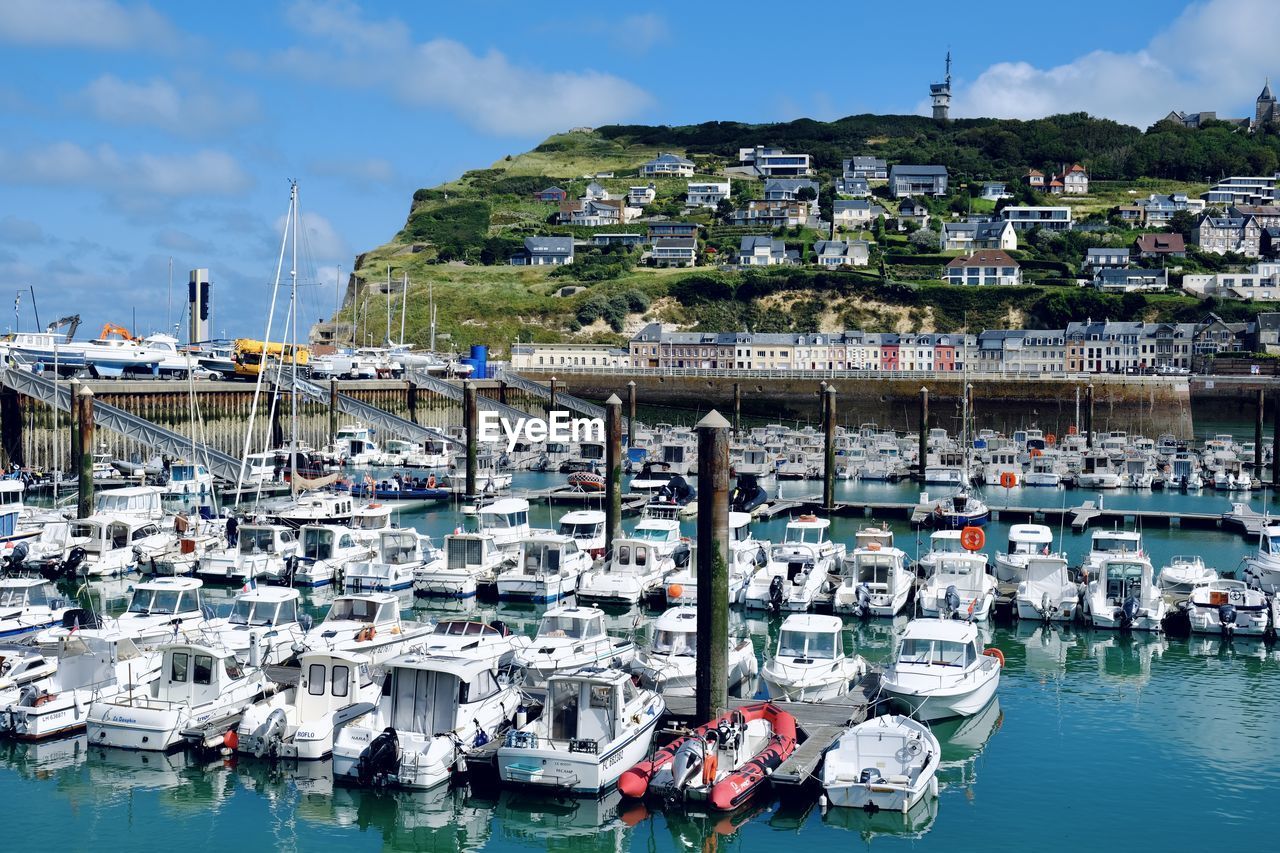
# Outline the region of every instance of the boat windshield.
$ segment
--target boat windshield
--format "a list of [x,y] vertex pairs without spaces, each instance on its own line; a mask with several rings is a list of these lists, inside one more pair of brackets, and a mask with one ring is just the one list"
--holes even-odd
[[1099,536],[1094,539],[1093,544],[1093,549],[1098,552],[1117,553],[1126,553],[1135,552],[1139,550],[1137,543],[1133,540],[1128,538],[1118,537]]
[[595,538],[599,536],[603,526],[602,524],[589,522],[581,523],[571,523],[563,522],[559,525],[558,534],[582,540]]
[[632,538],[650,541],[666,541],[670,539],[672,531],[667,528],[638,525],[633,534]]
[[555,547],[543,546],[545,547],[528,547],[525,552],[524,563],[525,574],[535,574],[539,572],[554,574],[559,572],[561,553],[559,549]]
[[804,527],[789,525],[786,529],[784,543],[794,543],[817,544],[823,542],[824,533],[824,529],[820,527]]
[[1106,571],[1106,594],[1109,599],[1122,599],[1131,594],[1137,594],[1141,587],[1144,567],[1141,563],[1119,562],[1107,564]]
[[332,605],[325,621],[352,621],[366,623],[374,623],[378,608],[376,603],[360,598],[338,598]]
[[935,538],[931,540],[931,551],[936,554],[949,553],[959,553],[964,551],[963,547],[959,538],[948,537],[946,538]]
[[602,633],[599,626],[589,621],[566,615],[550,615],[542,617],[537,634],[541,638],[562,638],[581,639]]
[[483,539],[460,539],[454,538],[446,540],[446,547],[447,565],[449,569],[462,569],[471,566],[481,566],[483,559]]
[[0,590],[0,606],[10,607],[43,606],[47,605],[48,601],[45,589],[41,586],[14,588]]
[[834,659],[836,652],[836,644],[837,634],[832,632],[793,630],[783,629],[779,638],[778,657],[797,657],[823,659]]
[[267,528],[255,528],[247,527],[241,529],[239,533],[239,550],[241,554],[275,553],[275,538],[271,529]]
[[652,647],[654,652],[659,653],[692,657],[696,655],[696,632],[664,630],[656,630],[653,640]]
[[855,559],[855,571],[858,583],[889,585],[896,562],[892,556],[884,553],[859,553]]
[[330,559],[333,555],[333,544],[334,538],[333,531],[325,529],[313,529],[304,530],[302,543],[303,547],[303,556],[308,559],[315,560]]
[[899,650],[898,659],[900,663],[961,667],[967,667],[977,659],[972,645],[961,642],[915,638],[904,639]]
[[952,558],[940,560],[937,565],[936,574],[957,577],[966,577],[973,573],[975,568],[974,561],[965,559],[959,559]]
[[274,625],[279,604],[277,602],[257,601],[242,599],[236,601],[229,619],[230,623],[238,625],[259,626],[269,626]]
[[167,615],[179,612],[179,605],[182,600],[181,590],[140,588],[135,591],[128,612],[147,615]]

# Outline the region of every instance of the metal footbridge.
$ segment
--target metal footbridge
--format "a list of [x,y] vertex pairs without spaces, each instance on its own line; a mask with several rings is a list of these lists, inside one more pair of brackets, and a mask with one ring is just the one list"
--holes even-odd
[[[606,415],[605,408],[557,389],[555,399],[556,405],[588,417],[604,419]],[[550,389],[544,385],[505,369],[499,376],[502,381],[513,387],[547,400],[551,397]],[[628,418],[624,415],[622,419],[622,429],[625,434],[628,428]]]
[[[94,427],[104,427],[163,453],[185,458],[194,451],[198,459],[206,461],[212,474],[226,482],[235,483],[240,478],[241,461],[237,458],[192,440],[189,436],[161,427],[141,417],[95,399],[94,404]],[[40,375],[12,368],[2,368],[0,374],[0,384],[65,412],[70,412],[72,403],[69,382],[57,383]]]
[[[436,393],[461,404],[463,399],[463,390],[459,385],[431,375],[423,370],[415,368],[407,368],[404,374],[406,380],[421,388]],[[480,411],[492,411],[512,423],[529,418],[529,413],[477,393],[477,405]]]
[[[337,393],[337,410],[363,423],[405,438],[411,441],[420,442],[430,439],[442,441],[455,447],[463,447],[464,443],[440,430],[421,425],[345,394]],[[329,390],[323,386],[301,377],[291,378],[286,371],[279,379],[281,390],[295,388],[301,394],[315,401],[327,404],[331,399]]]

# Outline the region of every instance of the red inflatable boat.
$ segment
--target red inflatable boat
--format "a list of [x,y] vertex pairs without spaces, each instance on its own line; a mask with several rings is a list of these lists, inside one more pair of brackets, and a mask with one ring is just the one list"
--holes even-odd
[[605,489],[606,481],[604,476],[593,472],[583,471],[573,473],[568,476],[567,481],[569,485],[577,487],[585,491],[602,491]]
[[640,798],[651,792],[707,801],[714,809],[729,811],[745,803],[758,786],[794,751],[796,744],[796,721],[792,715],[769,702],[761,702],[729,712],[660,749],[651,760],[637,764],[619,777],[618,788],[625,797]]

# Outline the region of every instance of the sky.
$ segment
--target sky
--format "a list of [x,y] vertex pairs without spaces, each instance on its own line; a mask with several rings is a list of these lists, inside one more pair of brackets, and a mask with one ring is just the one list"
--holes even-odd
[[[877,113],[928,113],[928,84],[942,77],[945,52],[953,51],[953,116],[1033,117],[1081,110],[1144,127],[1173,109],[1248,116],[1265,77],[1280,69],[1280,4],[1272,0],[1073,2],[1069,13],[1029,14],[1027,4],[992,0],[975,16],[972,6],[936,3],[793,7],[797,20],[778,31],[776,4],[744,0],[732,3],[365,2],[326,0],[151,4],[126,0],[0,0],[0,328],[35,328],[31,289],[41,322],[79,312],[91,334],[108,321],[151,333],[181,321],[188,269],[209,267],[214,287],[214,334],[254,335],[264,322],[292,180],[298,180],[303,229],[301,325],[329,314],[356,253],[384,243],[402,226],[413,192],[530,148],[557,130],[610,123],[683,124],[714,120],[760,122]],[[23,293],[16,320],[5,294]]]

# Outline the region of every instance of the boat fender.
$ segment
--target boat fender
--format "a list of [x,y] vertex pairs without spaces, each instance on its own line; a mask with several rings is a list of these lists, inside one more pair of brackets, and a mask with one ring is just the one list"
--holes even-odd
[[437,482],[435,475],[431,474],[428,478],[427,483],[427,487],[432,489],[436,488]]
[[715,780],[718,769],[718,754],[710,743],[704,749],[703,769],[702,778],[704,785],[711,785]]

